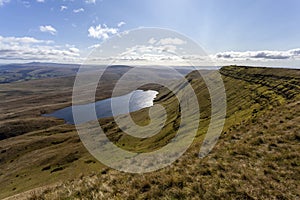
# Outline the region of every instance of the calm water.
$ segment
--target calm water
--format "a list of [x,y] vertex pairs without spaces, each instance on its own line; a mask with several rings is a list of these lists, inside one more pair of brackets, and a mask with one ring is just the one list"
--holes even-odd
[[[124,96],[114,97],[98,101],[94,103],[85,104],[81,105],[67,107],[56,111],[50,114],[46,114],[42,116],[49,116],[63,119],[70,124],[74,124],[74,121],[72,112],[72,108],[81,113],[77,120],[77,124],[78,124],[90,121],[94,119],[89,111],[95,107],[97,118],[101,118],[110,117],[116,115],[125,114],[142,109],[148,107],[153,106],[153,101],[158,93],[157,91],[149,90],[145,91],[141,90],[136,90]],[[115,106],[116,104],[114,111],[114,115],[113,114],[111,106],[112,100]],[[128,100],[129,102],[129,108],[128,105]]]

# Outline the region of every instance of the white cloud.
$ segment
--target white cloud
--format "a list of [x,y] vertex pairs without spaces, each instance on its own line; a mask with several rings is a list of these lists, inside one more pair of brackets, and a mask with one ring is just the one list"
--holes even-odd
[[299,58],[300,56],[300,48],[295,49],[289,50],[289,53],[293,55],[295,57]]
[[162,38],[164,39],[160,39],[157,43],[159,45],[181,45],[186,44],[186,41],[184,41],[178,38]]
[[186,41],[184,41],[178,38],[163,38],[157,41],[156,39],[152,37],[152,39],[151,37],[148,41],[149,44],[154,45],[160,46],[163,45],[181,45],[186,44]]
[[85,0],[86,3],[89,4],[93,3],[94,5],[96,2],[96,0]]
[[93,27],[95,26],[91,26],[88,30],[88,34],[89,32],[88,36],[93,38],[102,39],[104,40],[109,38],[111,36],[117,33],[118,33],[118,29],[117,28],[113,28],[107,27],[104,23],[103,25],[99,24],[100,25]]
[[44,0],[35,0],[40,3],[44,3],[46,1]]
[[0,0],[0,6],[4,6],[3,5],[10,2],[10,0]]
[[63,5],[61,6],[60,7],[60,11],[62,11],[68,9],[68,7]]
[[146,53],[149,53],[157,55],[166,53],[167,54],[171,54],[169,53],[175,54],[176,52],[177,47],[173,45],[163,45],[159,46],[145,45],[137,45],[131,48],[127,48],[127,50],[123,53],[126,54],[133,54],[131,53],[138,55],[142,55]]
[[130,48],[128,48],[122,53],[119,55],[138,59],[140,57],[146,60],[150,61],[156,58],[155,60],[170,60],[177,61],[178,59],[183,60],[185,59],[182,56],[183,54],[180,48],[177,48],[178,45],[186,44],[186,41],[184,41],[178,38],[163,38],[158,40],[152,37],[148,40],[147,45],[137,45]]
[[0,60],[31,60],[29,61],[39,60],[60,62],[69,61],[71,62],[80,60],[80,54],[79,50],[73,46],[69,47],[64,47],[53,45],[53,41],[39,40],[35,38],[29,37],[4,37],[0,36]]
[[40,26],[40,31],[42,32],[46,32],[51,34],[54,35],[57,33],[57,30],[53,27],[50,25],[46,25],[44,26]]
[[258,51],[253,51],[237,52],[233,51],[217,53],[214,57],[216,58],[214,59],[233,60],[237,61],[250,60],[280,60],[295,59],[300,58],[300,49],[290,49],[292,50],[282,51],[272,51],[268,50]]
[[177,61],[181,60],[182,61],[183,59],[180,55],[176,56],[176,46],[172,45],[163,45],[159,46],[147,45],[137,45],[130,48],[126,48],[126,50],[115,57],[112,59],[119,61],[139,61],[152,62],[154,63],[160,61],[167,61],[165,60],[172,61]]
[[120,27],[126,24],[124,21],[122,21],[118,23],[117,26]]
[[150,44],[154,44],[158,41],[153,38],[150,38],[148,42]]
[[0,36],[0,41],[2,44],[7,43],[14,45],[22,44],[23,42],[23,44],[36,43],[41,43],[50,44],[54,42],[50,40],[39,40],[32,37],[4,37]]
[[97,48],[101,46],[100,44],[95,44],[90,46],[89,45],[88,49],[92,49]]
[[160,63],[172,62],[173,64],[177,62],[186,62],[185,60],[191,59],[196,60],[201,60],[200,56],[194,57],[196,56],[183,56],[183,55],[182,51],[176,46],[184,44],[187,42],[177,38],[163,38],[158,40],[154,38],[150,38],[147,43],[149,44],[144,45],[136,45],[132,47],[124,49],[126,50],[115,57],[114,56],[114,60],[120,61],[124,61],[128,62],[133,61],[141,61],[151,63],[151,62],[155,63],[162,62]]
[[69,50],[70,52],[75,53],[79,53],[81,51],[79,49],[74,47],[70,47]]
[[84,12],[84,9],[82,8],[78,8],[80,9],[74,9],[73,12],[75,13]]

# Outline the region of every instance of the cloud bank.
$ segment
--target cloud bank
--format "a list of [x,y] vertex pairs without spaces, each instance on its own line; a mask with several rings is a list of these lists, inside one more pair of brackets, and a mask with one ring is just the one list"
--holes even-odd
[[78,62],[80,59],[80,53],[79,49],[78,49],[73,46],[68,45],[63,47],[55,45],[53,41],[45,40],[39,40],[35,38],[29,37],[6,37],[0,36],[0,60],[14,60],[12,61],[20,60],[37,61],[37,60],[57,62],[67,62],[65,61],[74,62]]
[[214,56],[216,60],[221,59],[230,61],[244,61],[251,60],[255,61],[266,60],[280,60],[295,59],[299,59],[300,57],[300,48],[296,49],[293,49],[285,51],[272,51],[268,50],[258,51],[253,51],[237,52],[233,51],[225,52],[218,53]]

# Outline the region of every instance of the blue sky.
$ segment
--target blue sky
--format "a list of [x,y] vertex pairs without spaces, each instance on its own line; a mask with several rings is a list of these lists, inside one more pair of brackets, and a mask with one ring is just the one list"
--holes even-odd
[[300,1],[295,0],[195,0],[88,0],[0,0],[0,62],[18,62],[35,61],[34,56],[27,56],[34,53],[41,53],[45,56],[37,56],[36,60],[49,61],[59,60],[63,54],[67,58],[60,62],[77,62],[73,58],[83,58],[91,51],[90,47],[103,41],[120,32],[140,27],[158,27],[172,29],[187,36],[195,41],[220,64],[224,63],[260,65],[299,65],[300,49]]

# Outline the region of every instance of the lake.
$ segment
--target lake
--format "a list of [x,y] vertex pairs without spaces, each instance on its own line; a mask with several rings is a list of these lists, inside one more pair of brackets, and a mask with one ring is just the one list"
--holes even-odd
[[[89,111],[94,108],[95,108],[98,119],[108,117],[115,116],[132,112],[139,110],[143,108],[149,107],[153,106],[153,102],[158,92],[153,90],[149,90],[145,91],[141,90],[136,90],[132,92],[122,96],[114,97],[87,104],[71,106],[61,109],[49,114],[45,114],[42,116],[61,118],[59,119],[64,119],[66,123],[71,124],[75,124],[73,117],[72,109],[76,109],[76,111],[80,112],[80,117],[77,117],[76,123],[79,124],[94,120],[95,120]],[[112,108],[111,104],[112,102],[116,105],[114,109],[114,113],[112,112]],[[127,106],[129,101],[129,107]]]

